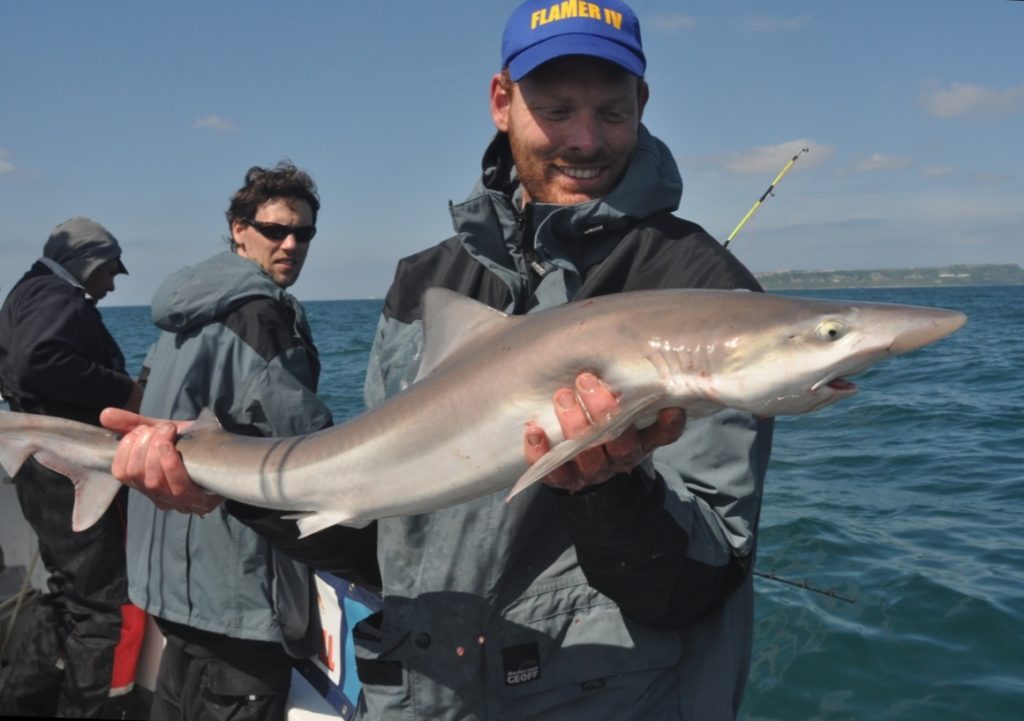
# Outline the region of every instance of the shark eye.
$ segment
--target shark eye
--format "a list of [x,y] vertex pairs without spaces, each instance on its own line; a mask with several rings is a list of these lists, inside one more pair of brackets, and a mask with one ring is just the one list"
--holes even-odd
[[837,320],[826,320],[819,324],[816,329],[816,333],[820,340],[831,341],[837,340],[845,335],[848,329],[846,324]]

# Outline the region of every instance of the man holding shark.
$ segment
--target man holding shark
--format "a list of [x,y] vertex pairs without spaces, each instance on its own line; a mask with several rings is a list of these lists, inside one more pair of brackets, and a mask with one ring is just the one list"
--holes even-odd
[[[339,569],[358,565],[346,556],[350,538],[377,530],[385,609],[356,627],[357,665],[364,692],[359,717],[378,719],[733,718],[738,710],[750,661],[753,615],[752,569],[763,479],[770,451],[772,422],[730,409],[687,423],[681,409],[665,409],[644,430],[633,429],[582,453],[507,505],[503,491],[429,514],[380,520],[374,529],[334,529],[296,541],[293,523],[277,513],[229,502],[228,509],[299,559]],[[502,71],[491,80],[490,109],[498,132],[484,156],[482,178],[470,198],[451,207],[457,235],[400,263],[375,336],[365,388],[367,406],[375,407],[416,379],[427,315],[421,301],[426,288],[441,286],[513,315],[624,291],[685,287],[761,290],[751,274],[699,226],[673,216],[683,187],[671,152],[640,123],[649,96],[638,20],[630,8],[617,0],[592,3],[525,2],[510,15],[502,43]],[[193,486],[173,446],[177,428],[109,410],[102,420],[111,429],[128,432],[113,464],[114,475],[170,507],[203,513],[220,501]],[[586,437],[617,409],[616,394],[594,374],[587,371],[553,397],[554,414],[566,439]],[[525,458],[534,464],[553,444],[537,419],[523,418]]]

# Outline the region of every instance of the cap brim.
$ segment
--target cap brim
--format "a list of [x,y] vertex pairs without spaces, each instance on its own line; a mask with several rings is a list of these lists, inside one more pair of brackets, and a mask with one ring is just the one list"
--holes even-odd
[[517,82],[541,65],[552,60],[569,55],[583,55],[595,57],[617,64],[630,73],[642,78],[645,71],[645,60],[634,51],[612,40],[593,35],[577,34],[575,35],[562,35],[544,40],[524,50],[509,62],[508,67],[511,80]]
[[122,260],[119,258],[117,259],[118,267],[115,274],[123,274],[127,275],[128,271],[125,266]]

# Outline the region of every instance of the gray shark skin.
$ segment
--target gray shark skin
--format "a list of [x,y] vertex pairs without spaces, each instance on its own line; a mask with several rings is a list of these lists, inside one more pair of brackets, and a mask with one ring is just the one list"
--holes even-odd
[[[427,513],[514,485],[509,498],[585,449],[612,439],[630,425],[649,426],[662,408],[683,407],[691,420],[728,407],[765,417],[808,413],[852,395],[857,387],[846,379],[884,359],[917,349],[953,333],[966,322],[965,314],[949,310],[900,305],[808,299],[742,291],[680,290],[640,291],[588,299],[523,316],[509,316],[450,291],[434,288],[425,295],[424,349],[416,382],[378,407],[340,425],[313,434],[288,438],[254,438],[226,433],[206,410],[177,443],[190,476],[204,489],[252,505],[294,512],[303,536],[335,524],[361,526],[379,518]],[[116,434],[84,424],[42,416],[0,412],[0,463],[12,476],[30,454],[46,466],[69,477],[76,485],[75,530],[87,528],[99,518],[121,485],[109,474],[118,440]],[[619,395],[619,410],[610,418],[598,419],[587,438],[564,440],[552,406],[552,395],[586,370],[594,373]],[[524,428],[533,420],[546,431],[553,449],[530,468],[523,454]]]

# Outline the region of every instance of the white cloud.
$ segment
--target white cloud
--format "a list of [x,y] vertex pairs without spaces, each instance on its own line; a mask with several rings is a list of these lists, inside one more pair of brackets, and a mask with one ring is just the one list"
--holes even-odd
[[720,166],[729,173],[736,175],[765,175],[779,172],[790,159],[799,153],[802,149],[807,148],[809,152],[800,156],[799,164],[804,168],[819,166],[834,154],[832,147],[806,139],[798,139],[774,145],[755,147],[712,159],[713,163]]
[[855,163],[852,168],[854,172],[862,173],[897,170],[908,167],[914,163],[913,158],[906,156],[895,156],[876,153],[868,157]]
[[945,177],[953,174],[956,170],[954,166],[940,165],[932,165],[921,168],[921,174],[926,177]]
[[696,27],[696,22],[694,18],[680,13],[675,14],[661,14],[653,16],[650,23],[652,27],[659,31],[668,32],[675,32],[683,30],[688,30]]
[[791,31],[800,30],[810,25],[813,21],[812,17],[808,15],[803,15],[787,18],[761,17],[752,17],[746,18],[743,22],[743,26],[746,30],[756,32],[768,32]]
[[215,114],[211,114],[198,119],[193,125],[193,128],[204,129],[209,129],[222,132],[227,132],[236,130],[237,128],[232,122]]
[[921,101],[927,111],[938,117],[947,118],[962,116],[979,116],[988,117],[1012,113],[1024,106],[1024,85],[1006,90],[999,90],[978,85],[957,83],[952,83],[947,89],[933,88],[922,94]]
[[1003,184],[1011,181],[1012,177],[1010,174],[997,172],[981,172],[973,175],[971,179],[975,183],[983,185],[990,185]]
[[13,172],[18,168],[8,159],[10,154],[7,150],[0,148],[0,174],[9,173]]

